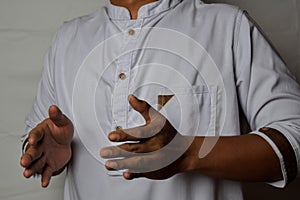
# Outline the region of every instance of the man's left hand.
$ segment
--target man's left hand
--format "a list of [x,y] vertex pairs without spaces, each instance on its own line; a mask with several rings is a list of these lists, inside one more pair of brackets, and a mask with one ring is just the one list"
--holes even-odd
[[166,179],[176,174],[184,171],[188,167],[186,163],[188,149],[193,139],[192,137],[182,136],[170,123],[163,115],[154,109],[146,102],[138,99],[131,94],[128,99],[131,106],[142,115],[146,122],[143,126],[127,129],[125,130],[119,129],[110,133],[108,137],[111,142],[124,142],[126,143],[116,146],[112,146],[101,149],[100,156],[109,160],[105,163],[105,167],[109,170],[127,170],[123,173],[124,179],[132,179],[140,177],[145,177],[151,179]]

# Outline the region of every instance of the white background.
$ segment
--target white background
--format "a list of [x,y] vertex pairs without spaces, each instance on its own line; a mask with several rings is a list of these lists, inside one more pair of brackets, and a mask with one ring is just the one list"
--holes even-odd
[[[62,199],[63,185],[63,175],[59,177],[54,178],[49,188],[41,189],[39,181],[32,180],[25,180],[22,176],[22,170],[19,166],[19,161],[21,150],[20,136],[24,133],[24,119],[31,107],[35,94],[37,84],[40,76],[44,55],[56,30],[65,21],[94,11],[104,4],[104,0],[0,0],[0,122],[0,200],[27,200],[31,199],[35,200],[40,199],[48,200],[53,199],[58,200]],[[300,0],[208,0],[208,2],[224,2],[236,4],[247,10],[263,29],[288,65],[293,74],[300,80]],[[299,199],[300,195],[300,179],[296,181],[283,190],[275,189],[264,184],[250,183],[245,185],[245,195],[246,199],[271,199],[275,200],[284,199]]]

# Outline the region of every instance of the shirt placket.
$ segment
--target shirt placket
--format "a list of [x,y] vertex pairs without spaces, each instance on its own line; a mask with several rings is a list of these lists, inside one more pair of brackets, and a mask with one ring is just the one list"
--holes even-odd
[[128,23],[123,23],[127,25],[122,28],[124,36],[123,39],[123,46],[121,54],[122,54],[116,61],[115,87],[112,98],[112,112],[114,120],[112,124],[112,129],[128,128],[127,125],[128,112],[128,108],[129,102],[128,104],[129,87],[131,75],[131,71],[133,59],[135,59],[134,52],[129,49],[133,49],[136,44],[137,39],[142,25],[142,20],[132,20]]

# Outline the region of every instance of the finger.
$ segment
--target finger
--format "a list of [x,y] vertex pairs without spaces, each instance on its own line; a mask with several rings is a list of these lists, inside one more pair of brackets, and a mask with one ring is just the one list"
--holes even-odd
[[28,136],[28,143],[31,145],[35,145],[43,139],[45,132],[45,130],[42,124],[39,125],[35,127],[35,128],[31,130]]
[[107,159],[111,158],[124,157],[128,157],[132,155],[132,153],[128,151],[125,151],[120,148],[117,146],[112,146],[110,147],[105,147],[100,150],[100,156],[103,158]]
[[24,155],[22,155],[20,163],[22,167],[23,166],[25,168],[29,167],[35,160],[39,159],[42,155],[42,148],[39,146],[29,146]]
[[23,176],[26,178],[31,178],[29,177],[33,176],[34,172],[33,174],[31,169],[25,169],[23,173]]
[[123,173],[123,177],[128,180],[132,180],[136,178],[146,177],[146,174],[144,173],[132,173],[128,171],[127,171]]
[[143,116],[146,121],[146,123],[150,122],[149,112],[148,114],[148,112],[151,107],[147,102],[140,100],[133,95],[129,95],[128,98],[128,100],[131,106]]
[[43,156],[35,162],[33,163],[32,164],[29,168],[25,169],[24,174],[25,177],[28,178],[34,175],[35,174],[41,174],[43,171],[46,161],[46,157],[44,156]]
[[115,153],[119,153],[118,157],[123,157],[136,156],[137,153],[150,153],[154,151],[158,150],[162,147],[159,146],[159,144],[153,143],[150,141],[145,141],[147,142],[137,143],[128,143],[122,144],[116,147],[121,150],[117,151],[113,151],[113,155]]
[[109,134],[108,136],[109,140],[113,142],[132,141],[139,141],[152,137],[160,131],[162,129],[157,128],[156,130],[152,125],[148,124],[150,125],[141,126],[128,129],[114,131]]
[[157,117],[150,123],[146,125],[127,129],[114,131],[110,133],[108,137],[110,141],[116,142],[131,141],[141,141],[141,140],[150,138],[161,132],[167,121],[166,118],[165,119],[162,115],[159,117]]
[[131,157],[123,159],[110,160],[105,163],[105,167],[109,170],[113,169],[115,170],[119,170],[128,169],[133,172],[136,173],[142,173],[157,170],[157,166],[159,168],[152,155],[145,155],[143,156],[139,156]]
[[133,95],[129,95],[128,98],[128,100],[131,106],[143,116],[146,121],[146,125],[147,124],[158,118],[160,121],[162,117],[163,119],[164,117],[158,111],[153,108],[145,101],[140,100]]
[[43,154],[43,156],[40,157],[42,158],[40,158],[30,166],[30,168],[33,174],[37,173],[41,174],[42,173],[46,163],[46,158]]
[[110,133],[109,132],[108,139],[113,142],[130,141],[139,141],[140,139],[136,133],[136,135],[130,134],[128,134],[122,130],[116,130],[118,131],[114,131]]
[[151,123],[148,124],[143,126],[126,129],[121,132],[126,134],[125,136],[125,140],[127,140],[131,138],[131,137],[135,138],[144,139],[150,138],[161,132],[167,120],[162,116],[158,116],[154,118],[151,118]]
[[111,132],[108,137],[110,141],[116,142],[129,141],[139,141],[142,139],[146,139],[152,137],[161,131],[167,121],[166,118],[157,111],[150,106],[147,102],[139,100],[134,96],[129,94],[128,98],[129,102],[133,108],[142,114],[146,121],[146,125],[132,128],[123,130],[119,130]]
[[41,183],[44,188],[48,186],[50,182],[51,176],[52,178],[53,171],[51,167],[47,166],[43,172],[42,175]]
[[53,121],[55,125],[60,126],[58,127],[66,125],[70,123],[69,119],[67,118],[57,106],[53,105],[51,106],[50,106],[48,111],[49,115],[49,119],[50,117],[51,121]]
[[106,147],[101,149],[100,151],[100,155],[102,158],[111,159],[109,158],[128,157],[137,156],[137,153],[147,153],[155,151],[159,149],[159,146],[154,144],[153,145],[149,143],[149,145],[146,141],[145,143],[127,143],[116,146]]

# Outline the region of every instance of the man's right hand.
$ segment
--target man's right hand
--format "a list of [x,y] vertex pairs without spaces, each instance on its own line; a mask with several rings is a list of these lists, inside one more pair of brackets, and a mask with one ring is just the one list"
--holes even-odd
[[39,124],[33,129],[30,132],[28,136],[28,144],[22,157],[20,162],[21,166],[25,168],[23,175],[27,178],[32,176],[37,173],[42,175],[41,183],[43,187],[47,187],[50,181],[51,176],[59,174],[64,168],[71,158],[72,153],[71,146],[73,135],[74,130],[72,122],[61,112],[57,106],[49,106],[49,117]]

